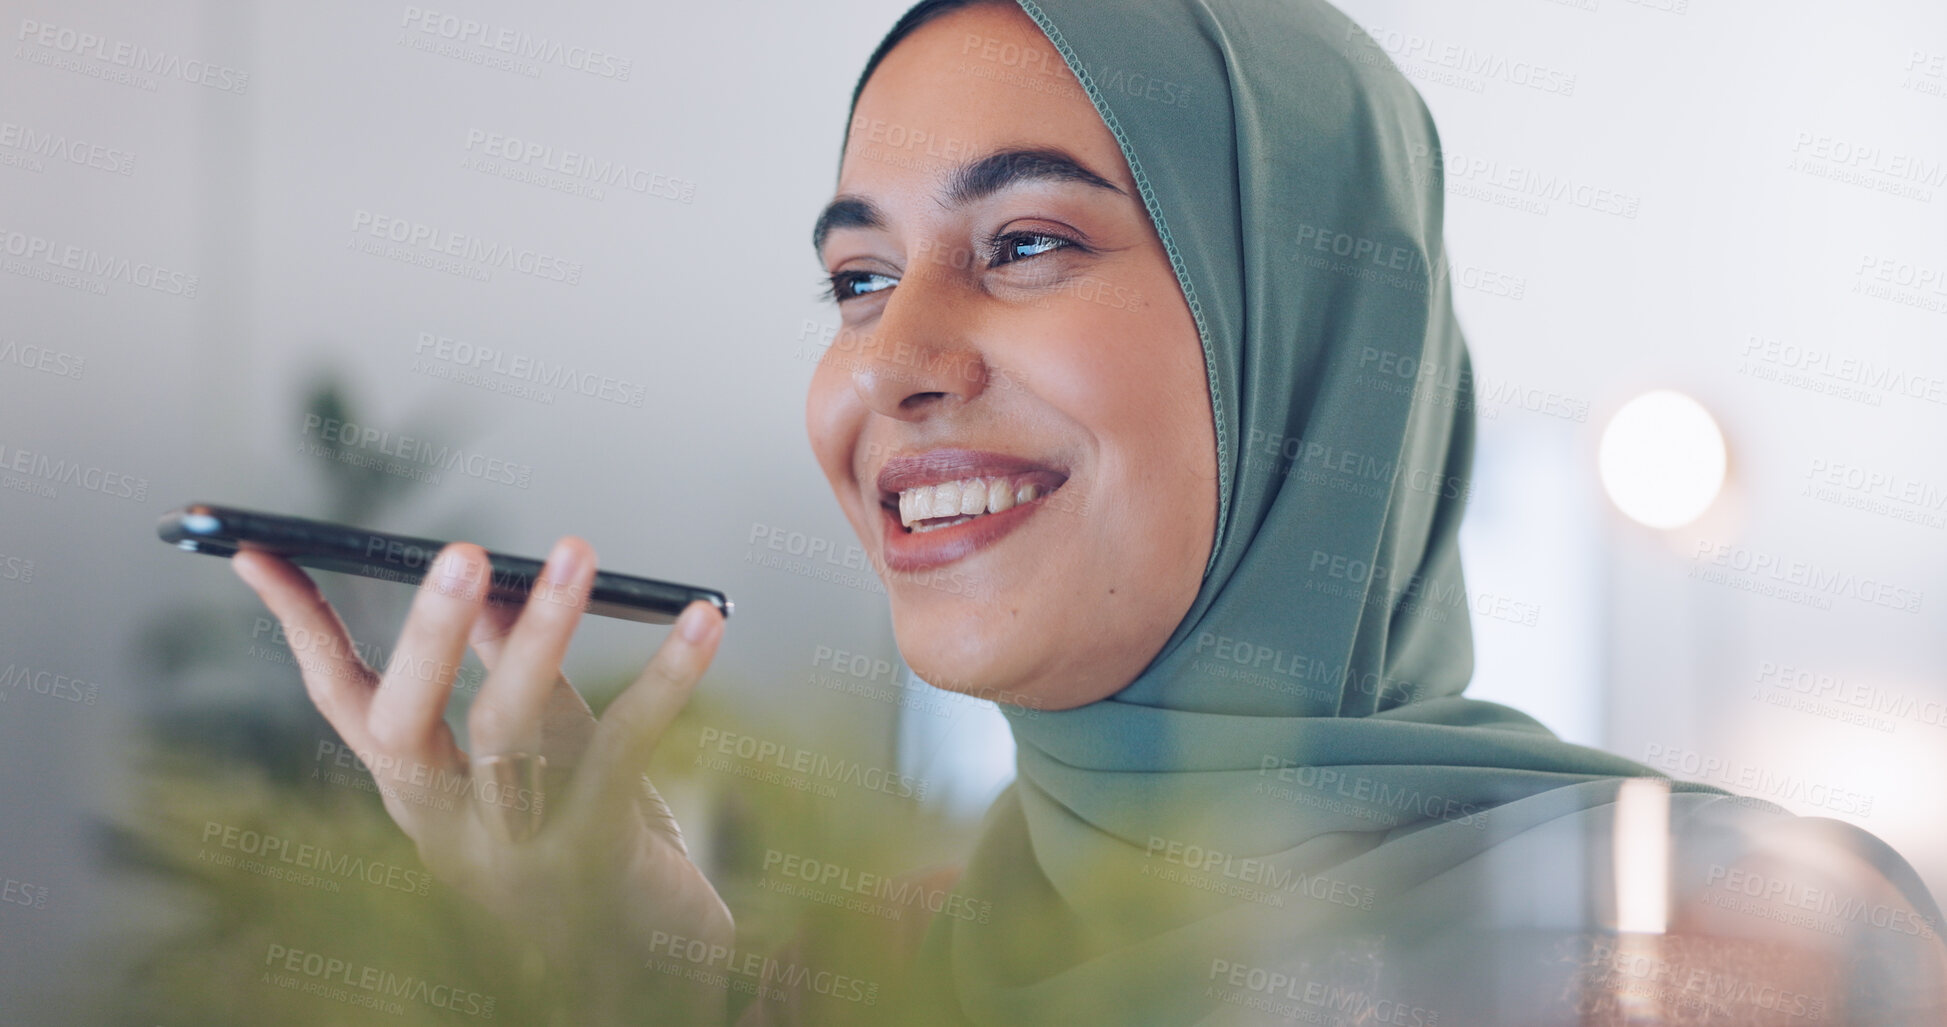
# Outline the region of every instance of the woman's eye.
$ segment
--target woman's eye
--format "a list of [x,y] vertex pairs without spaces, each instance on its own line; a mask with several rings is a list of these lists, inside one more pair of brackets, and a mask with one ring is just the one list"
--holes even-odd
[[997,238],[991,248],[991,262],[995,265],[1005,264],[1022,259],[1037,256],[1071,245],[1070,241],[1059,236],[1040,233],[1015,233]]
[[840,302],[882,290],[896,284],[897,279],[881,273],[850,271],[840,271],[829,276],[826,298]]

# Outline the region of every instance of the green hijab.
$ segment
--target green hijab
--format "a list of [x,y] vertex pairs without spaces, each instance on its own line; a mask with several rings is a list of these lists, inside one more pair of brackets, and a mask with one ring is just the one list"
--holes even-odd
[[[1590,1002],[1574,981],[1601,971],[1616,924],[1611,836],[1624,781],[1655,776],[1640,764],[1561,740],[1517,710],[1465,697],[1473,651],[1456,537],[1468,490],[1475,421],[1468,353],[1452,308],[1442,234],[1443,182],[1436,130],[1420,97],[1345,14],[1311,0],[1019,0],[1072,70],[1119,143],[1197,322],[1216,425],[1220,515],[1201,590],[1153,662],[1118,695],[1068,712],[1007,711],[1018,748],[1018,777],[994,806],[958,889],[993,910],[986,923],[939,916],[922,945],[914,1021],[1019,1024],[1246,1022],[1272,1008],[1370,1023],[1527,1022],[1524,989],[1546,1001]],[[1913,871],[1877,839],[1834,821],[1803,819],[1696,784],[1668,786],[1670,890],[1680,902],[1727,860],[1785,844],[1846,852],[1878,869],[1919,915],[1937,915]],[[1930,951],[1884,931],[1863,943],[1923,961]],[[1884,1008],[1922,1008],[1932,995],[1895,986]],[[1775,926],[1747,916],[1758,939]],[[1339,995],[1337,1013],[1313,999]]]

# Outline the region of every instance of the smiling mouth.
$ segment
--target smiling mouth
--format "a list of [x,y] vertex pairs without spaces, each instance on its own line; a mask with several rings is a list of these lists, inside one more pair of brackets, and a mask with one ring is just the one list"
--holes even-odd
[[896,508],[901,523],[909,533],[924,533],[964,523],[1040,499],[1058,489],[1061,485],[1045,483],[1046,472],[1030,472],[1018,475],[978,477],[906,488],[898,494]]
[[945,448],[891,458],[881,469],[876,481],[880,502],[896,535],[907,536],[928,533],[1003,514],[1044,500],[1068,482],[1069,472],[1056,466],[1004,453],[952,448]]

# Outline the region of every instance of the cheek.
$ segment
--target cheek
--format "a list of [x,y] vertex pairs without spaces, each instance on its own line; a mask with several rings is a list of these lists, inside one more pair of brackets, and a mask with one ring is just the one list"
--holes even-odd
[[1170,492],[1150,498],[1184,506],[1193,481],[1215,476],[1215,438],[1201,348],[1186,308],[1179,319],[1151,305],[1139,311],[1075,312],[1068,316],[1038,354],[1036,389],[1093,437],[1103,464],[1102,488],[1124,487],[1139,481],[1146,486],[1170,485]]
[[[1069,326],[1076,344],[1062,368],[1065,409],[1093,435],[1097,449],[1097,473],[1089,503],[1098,535],[1116,549],[1119,572],[1138,576],[1158,603],[1186,588],[1193,594],[1214,535],[1217,492],[1215,429],[1202,348],[1186,304],[1166,273],[1144,293],[1166,301],[1146,303],[1140,310],[1102,313]],[[1145,559],[1128,561],[1131,552],[1145,553]]]
[[846,486],[852,479],[851,456],[864,420],[864,408],[851,386],[850,377],[837,368],[822,362],[815,370],[806,397],[805,422],[808,439],[821,468],[842,502],[847,499]]
[[1074,498],[1085,504],[1083,542],[1065,553],[1067,587],[1083,594],[1067,595],[1062,587],[1050,588],[1066,602],[1099,602],[1108,588],[1119,587],[1118,614],[1109,632],[1155,615],[1173,623],[1186,588],[1193,597],[1214,529],[1215,441],[1200,346],[1186,310],[1183,324],[1116,311],[1073,316],[1037,352],[1038,365],[1029,371],[1036,392],[1084,431],[1092,449],[1085,494]]

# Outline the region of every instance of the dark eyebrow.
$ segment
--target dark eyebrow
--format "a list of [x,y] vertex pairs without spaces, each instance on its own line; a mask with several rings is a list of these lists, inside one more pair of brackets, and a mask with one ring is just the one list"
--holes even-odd
[[821,251],[825,237],[831,230],[839,228],[884,228],[884,219],[876,207],[865,199],[850,195],[838,197],[826,206],[819,216],[813,230],[814,249]]
[[[1035,181],[1063,181],[1079,183],[1125,195],[1125,191],[1058,148],[1016,149],[1000,150],[962,164],[953,170],[941,202],[948,207],[963,206],[1015,186]],[[854,196],[839,196],[822,211],[813,229],[813,245],[819,251],[829,231],[836,228],[882,228],[886,222],[877,208],[867,200]]]
[[1072,181],[1122,194],[1122,190],[1064,152],[1056,149],[1012,149],[999,151],[960,166],[953,173],[943,202],[950,206],[958,206],[977,201],[1004,189],[1036,180]]

